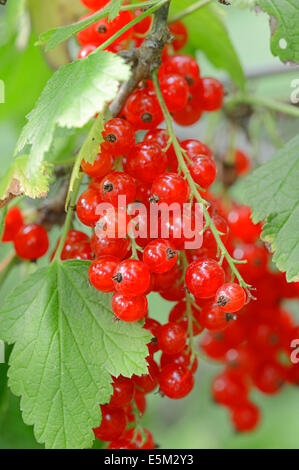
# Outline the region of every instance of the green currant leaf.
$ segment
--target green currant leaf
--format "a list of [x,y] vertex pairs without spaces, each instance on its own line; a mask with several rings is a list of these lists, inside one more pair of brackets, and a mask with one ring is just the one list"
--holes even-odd
[[282,62],[290,61],[299,62],[299,3],[295,0],[259,0],[258,3],[261,8],[270,15],[270,24],[272,36],[271,37],[271,51],[274,56],[278,56]]
[[[245,78],[243,70],[236,51],[230,39],[227,29],[218,13],[218,9],[207,5],[199,9],[190,15],[186,17],[183,21],[188,30],[188,52],[194,54],[196,50],[201,50],[212,64],[218,68],[227,71],[233,80],[241,89],[245,89]],[[178,0],[171,3],[171,13],[175,14],[191,5],[189,0]]]
[[117,376],[121,374],[130,378],[134,373],[139,375],[147,372],[145,357],[149,354],[146,344],[150,341],[151,335],[139,325],[113,321],[113,315],[110,309],[110,295],[97,292],[88,282],[88,272],[89,262],[81,261],[68,261],[64,262],[54,262],[48,267],[39,269],[7,296],[6,300],[0,311],[0,337],[9,343],[15,343],[9,362],[9,386],[14,394],[21,397],[21,406],[24,422],[29,425],[34,425],[34,432],[38,442],[44,442],[47,448],[86,448],[91,446],[94,438],[92,428],[100,424],[100,412],[99,403],[108,403],[112,390],[111,375]]
[[83,60],[78,60],[59,69],[48,82],[33,110],[28,117],[28,122],[23,129],[17,145],[16,152],[20,152],[26,144],[31,145],[28,166],[29,175],[34,176],[39,170],[45,155],[51,145],[56,127],[69,128],[81,128],[93,117],[96,112],[101,112],[106,104],[116,96],[120,81],[129,79],[130,69],[121,58],[114,54],[106,52],[92,54]]
[[3,200],[11,194],[15,196],[25,195],[34,198],[44,197],[48,191],[50,175],[50,166],[45,162],[43,161],[32,178],[28,177],[28,155],[19,155],[9,167],[4,175],[1,179],[0,186],[0,200]]
[[117,17],[119,13],[120,8],[122,1],[123,0],[111,0],[109,4],[109,17],[108,17],[110,21],[111,21]]
[[289,142],[280,150],[276,154],[273,158],[256,170],[239,184],[240,195],[243,202],[251,206],[253,213],[252,218],[254,222],[266,220],[262,234],[262,239],[270,244],[274,253],[273,260],[281,271],[286,272],[287,280],[291,282],[299,281],[299,242],[298,238],[299,216],[299,161],[298,157],[299,145],[299,134]]

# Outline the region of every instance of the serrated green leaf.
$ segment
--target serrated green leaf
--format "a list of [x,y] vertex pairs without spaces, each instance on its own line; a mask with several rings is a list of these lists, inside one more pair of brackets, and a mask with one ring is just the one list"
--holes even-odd
[[290,61],[299,62],[299,4],[297,0],[259,0],[259,4],[262,9],[270,15],[271,39],[271,51],[274,56],[278,56],[282,62]]
[[46,163],[43,163],[38,167],[34,176],[30,177],[28,173],[28,155],[21,155],[16,158],[10,166],[1,180],[0,185],[0,200],[6,199],[11,194],[15,196],[25,195],[31,198],[37,198],[44,197],[47,193],[49,187],[50,169]]
[[9,384],[14,394],[21,397],[21,406],[24,422],[33,426],[37,442],[45,442],[46,448],[86,448],[91,446],[94,438],[92,428],[98,426],[100,421],[100,410],[98,403],[108,403],[112,391],[111,376],[123,375],[129,377],[134,373],[139,375],[147,372],[145,357],[148,353],[147,344],[152,336],[139,325],[113,321],[113,315],[110,309],[110,295],[97,292],[88,282],[88,272],[89,262],[79,261],[67,261],[65,262],[53,262],[49,267],[39,269],[9,295],[0,310],[0,337],[10,343],[15,343],[9,362]]
[[38,171],[46,153],[50,148],[56,127],[79,128],[83,126],[93,117],[96,112],[101,112],[107,102],[111,101],[117,95],[119,81],[129,79],[130,69],[121,58],[114,54],[107,52],[101,52],[89,56],[83,60],[78,60],[59,69],[48,82],[33,110],[28,117],[28,122],[23,129],[17,145],[16,152],[20,152],[26,144],[31,144],[28,166],[29,174],[34,177]]
[[252,218],[254,222],[266,220],[266,223],[263,228],[262,239],[270,243],[274,253],[273,260],[281,271],[286,272],[288,282],[299,281],[299,239],[298,235],[299,219],[299,135],[294,138],[280,150],[276,154],[271,160],[256,170],[247,178],[242,181],[239,186],[241,198],[243,202],[251,206],[253,213]]
[[[192,54],[197,50],[201,50],[212,64],[218,68],[227,71],[230,75],[232,79],[241,89],[245,89],[245,78],[242,67],[235,49],[231,41],[227,30],[222,20],[213,7],[206,5],[182,20],[187,27],[188,31],[188,48]],[[174,15],[180,11],[190,6],[189,0],[177,0],[171,3],[171,10]]]

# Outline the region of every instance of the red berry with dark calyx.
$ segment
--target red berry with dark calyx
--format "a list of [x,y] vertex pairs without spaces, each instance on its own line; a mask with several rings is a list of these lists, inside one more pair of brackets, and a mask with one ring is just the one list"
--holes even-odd
[[227,313],[221,309],[219,307],[216,303],[210,302],[206,302],[203,306],[200,312],[200,323],[202,326],[204,328],[215,331],[222,330],[228,326],[229,321],[235,320],[236,318],[234,315]]
[[111,301],[111,305],[114,315],[120,320],[127,322],[136,322],[142,319],[146,315],[148,307],[147,299],[145,295],[138,296],[132,297],[128,297],[118,293],[114,293]]
[[244,305],[246,301],[246,294],[243,288],[239,284],[233,283],[225,283],[217,290],[215,298],[217,304],[220,309],[228,313],[238,312]]
[[118,118],[113,118],[106,123],[104,127],[104,131],[102,133],[104,141],[101,145],[101,152],[108,153],[114,157],[121,156],[127,153],[135,143],[135,131],[128,121]]
[[119,264],[119,259],[113,256],[101,256],[92,262],[89,268],[89,280],[92,285],[97,289],[103,292],[113,292],[115,289],[113,279],[112,279],[115,269]]
[[115,238],[113,239],[98,237],[95,231],[91,238],[91,248],[94,254],[98,257],[108,255],[117,257],[121,260],[126,257],[129,251],[130,245],[130,238]]
[[158,273],[163,273],[168,271],[173,268],[177,261],[177,252],[170,243],[166,240],[156,239],[147,244],[144,250],[143,255],[143,261],[151,272]]
[[209,259],[192,262],[188,267],[186,271],[185,278],[186,285],[189,291],[197,298],[209,298],[214,296],[217,290],[224,282],[225,278],[225,274],[223,269],[215,260]]
[[127,121],[137,130],[142,130],[153,129],[157,127],[163,120],[163,114],[156,96],[152,90],[146,89],[141,89],[132,93],[127,100],[123,109],[123,113]]
[[202,115],[203,111],[202,104],[201,99],[202,101],[202,83],[200,79],[190,88],[189,93],[188,101],[186,105],[183,109],[172,114],[174,121],[178,124],[182,126],[190,126],[198,122]]
[[185,79],[179,75],[172,74],[162,75],[159,81],[162,94],[166,105],[170,113],[178,112],[184,109],[187,104],[189,96],[189,88],[187,83]]
[[132,297],[139,296],[145,293],[149,287],[150,281],[150,272],[147,266],[142,262],[138,260],[133,259],[129,259],[121,262],[115,269],[113,276],[113,281],[115,290],[119,293],[126,296]]
[[166,396],[172,399],[181,399],[188,395],[192,390],[194,386],[194,378],[192,373],[190,369],[184,366],[175,364],[171,364],[162,368],[159,377],[159,384],[161,393]]
[[15,250],[18,257],[29,260],[34,260],[43,257],[47,253],[49,246],[49,241],[47,232],[44,227],[40,225],[35,223],[30,223],[22,226],[16,234],[13,241]]
[[126,173],[122,172],[112,172],[105,176],[102,180],[99,187],[99,191],[102,202],[110,203],[115,206],[124,207],[131,203],[135,200],[136,190],[136,185],[132,177]]
[[156,203],[163,202],[169,204],[175,202],[181,204],[185,203],[188,199],[190,194],[190,188],[188,182],[182,176],[175,173],[162,173],[154,180],[152,185],[151,192],[151,202]]
[[186,344],[186,338],[187,340],[185,328],[178,323],[170,322],[161,326],[157,331],[157,337],[159,350],[160,348],[164,354],[174,354],[179,352],[183,350]]
[[22,227],[24,225],[24,221],[22,213],[19,207],[15,206],[8,210],[8,211],[5,217],[4,224],[4,229],[2,237],[2,242],[13,242],[18,232]]
[[167,74],[177,74],[183,77],[189,85],[194,85],[197,81],[200,75],[199,67],[195,59],[190,56],[180,54],[182,55],[175,55],[169,58],[162,66],[160,70],[160,76]]

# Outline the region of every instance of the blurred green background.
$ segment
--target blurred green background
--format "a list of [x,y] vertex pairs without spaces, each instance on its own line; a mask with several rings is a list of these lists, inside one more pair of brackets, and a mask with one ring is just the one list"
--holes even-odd
[[[202,448],[299,448],[299,411],[298,388],[285,387],[279,395],[270,397],[255,392],[251,398],[261,407],[263,415],[261,424],[258,430],[251,434],[238,435],[233,430],[229,422],[227,410],[218,406],[212,402],[210,392],[211,379],[220,368],[216,364],[200,359],[196,380],[196,385],[191,395],[182,400],[172,401],[166,398],[162,399],[157,395],[150,395],[144,421],[145,426],[151,430],[157,443],[163,448],[177,449]],[[28,17],[22,16],[22,29],[16,36],[15,29],[16,24],[15,17],[17,11],[22,11],[22,2],[12,2],[14,6],[5,19],[1,8],[0,25],[0,78],[6,82],[6,104],[0,104],[1,177],[11,159],[14,146],[25,117],[32,107],[41,90],[52,72],[44,60],[39,49],[33,46],[36,35],[30,37],[29,47],[25,47],[29,33]],[[253,11],[229,8],[225,12],[225,19],[233,42],[238,52],[246,73],[250,74],[267,69],[275,70],[281,66],[280,62],[271,55],[269,47],[270,32],[267,14],[257,14]],[[6,386],[6,365],[0,365],[0,448],[38,448],[33,436],[32,428],[23,424],[19,407],[19,399],[11,395]],[[299,77],[299,69],[292,70],[288,73],[281,73],[257,79],[250,79],[249,89],[281,99],[288,100],[292,90],[291,81]],[[153,293],[150,297],[150,310],[153,317],[159,320],[165,320],[172,305]],[[30,268],[14,269],[0,289],[0,299],[4,298],[7,293],[25,274],[24,270]],[[295,132],[298,125],[294,120],[286,119],[279,126],[280,137],[284,140]],[[198,55],[203,75],[212,74],[224,79],[226,78],[222,73],[212,67],[199,51]],[[179,136],[200,135],[205,124],[190,130],[178,129]],[[4,256],[8,248],[2,246],[0,250],[0,260]],[[57,231],[52,237],[54,242],[57,237]]]

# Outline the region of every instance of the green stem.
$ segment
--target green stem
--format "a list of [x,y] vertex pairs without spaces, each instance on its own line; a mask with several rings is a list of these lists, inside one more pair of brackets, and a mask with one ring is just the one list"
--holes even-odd
[[233,97],[226,102],[226,106],[230,107],[234,107],[240,104],[248,104],[254,106],[258,106],[265,107],[273,111],[281,113],[295,117],[299,117],[299,108],[293,105],[288,104],[276,101],[271,98],[266,98],[258,96],[246,94],[240,94]]
[[187,166],[184,158],[182,149],[176,137],[173,126],[171,116],[167,108],[163,98],[159,84],[158,75],[158,70],[155,70],[153,74],[153,79],[157,96],[166,122],[168,132],[171,139],[178,160],[179,166],[190,186],[191,194],[202,206],[203,213],[206,224],[210,229],[215,239],[220,252],[226,259],[234,275],[238,280],[241,286],[248,290],[249,286],[244,280],[237,269],[235,265],[238,261],[231,257],[222,241],[220,234],[213,222],[206,206],[206,201],[202,198],[197,189],[196,183],[194,181]]
[[200,0],[196,2],[169,19],[168,24],[171,24],[175,22],[179,21],[185,17],[193,13],[197,10],[211,2],[213,0]]
[[67,214],[63,228],[63,231],[57,248],[53,261],[59,260],[66,240],[67,234],[70,229],[74,212],[75,212],[75,206],[78,193],[80,188],[83,175],[83,172],[80,172],[78,177],[75,182],[72,193],[69,206],[67,212]]
[[100,46],[91,53],[94,54],[105,49],[110,45],[119,37],[124,33],[130,29],[145,18],[152,14],[157,10],[161,8],[164,4],[168,3],[171,0],[159,0],[159,1],[155,3],[152,7],[149,8],[140,15],[126,25],[118,31]]

